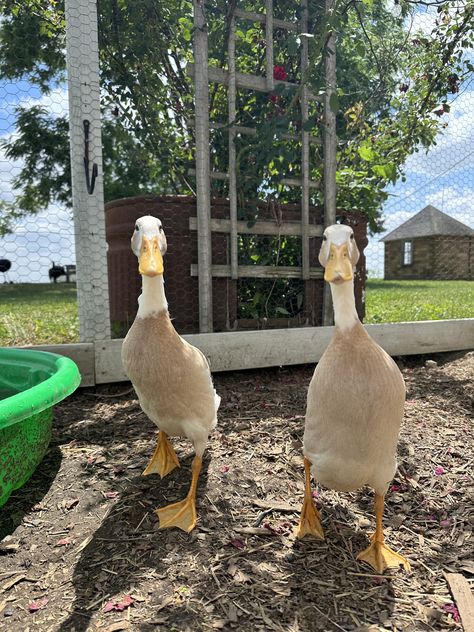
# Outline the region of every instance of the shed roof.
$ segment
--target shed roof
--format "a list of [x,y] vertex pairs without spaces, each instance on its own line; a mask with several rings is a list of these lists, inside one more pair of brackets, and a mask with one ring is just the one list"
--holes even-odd
[[382,242],[386,242],[404,239],[410,239],[422,237],[445,235],[456,236],[474,236],[474,230],[468,226],[444,213],[431,205],[428,205],[419,212],[381,239]]

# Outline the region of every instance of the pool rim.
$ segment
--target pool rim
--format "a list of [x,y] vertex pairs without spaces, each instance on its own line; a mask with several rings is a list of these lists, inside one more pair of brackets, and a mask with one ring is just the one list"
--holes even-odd
[[45,351],[27,349],[0,347],[0,366],[6,363],[23,364],[26,370],[39,369],[49,372],[50,376],[33,386],[8,397],[0,401],[0,431],[33,415],[53,406],[75,391],[80,384],[81,378],[78,368],[74,361],[67,357]]

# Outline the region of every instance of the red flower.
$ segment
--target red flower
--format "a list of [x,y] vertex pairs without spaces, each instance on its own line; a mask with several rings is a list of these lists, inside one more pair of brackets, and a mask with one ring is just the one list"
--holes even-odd
[[273,75],[274,79],[278,80],[285,81],[288,75],[284,67],[283,66],[275,65],[273,68]]

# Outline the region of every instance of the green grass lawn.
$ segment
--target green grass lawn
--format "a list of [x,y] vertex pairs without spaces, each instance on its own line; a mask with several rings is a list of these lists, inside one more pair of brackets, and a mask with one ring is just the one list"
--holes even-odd
[[[78,317],[75,284],[57,283],[59,284],[28,284],[0,285],[0,345],[5,346],[36,344],[49,344],[73,342],[78,341]],[[368,279],[366,291],[366,323],[378,323],[474,317],[474,281],[388,281],[376,279]]]
[[79,326],[75,283],[47,283],[45,284],[0,284],[0,345],[5,346],[36,344],[49,344],[75,342],[79,339]]
[[403,281],[392,281],[377,279],[368,279],[366,286],[366,314],[365,323],[401,322],[408,321],[437,320],[474,317],[474,281],[431,281],[425,280]]

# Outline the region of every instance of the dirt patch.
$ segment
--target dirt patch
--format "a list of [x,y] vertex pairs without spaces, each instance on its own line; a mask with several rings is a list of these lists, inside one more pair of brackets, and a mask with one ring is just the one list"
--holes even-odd
[[172,439],[182,466],[165,478],[141,476],[155,445],[156,432],[125,384],[80,391],[56,408],[53,440],[49,452],[30,482],[13,496],[0,513],[0,630],[80,632],[87,630],[190,631],[215,629],[300,631],[400,630],[408,631],[461,629],[457,610],[443,573],[456,571],[473,581],[474,510],[473,445],[474,352],[437,357],[438,367],[426,368],[423,357],[406,361],[402,366],[408,389],[405,419],[399,449],[399,470],[387,498],[385,520],[387,541],[411,560],[412,575],[392,571],[381,578],[354,558],[365,545],[374,526],[371,490],[346,495],[320,489],[315,497],[322,510],[326,541],[296,541],[293,535],[304,490],[301,450],[306,392],[313,368],[309,366],[215,375],[215,384],[222,399],[218,429],[210,440],[198,489],[198,526],[190,536],[175,530],[158,531],[154,509],[184,497],[189,486],[192,449],[189,442]]

